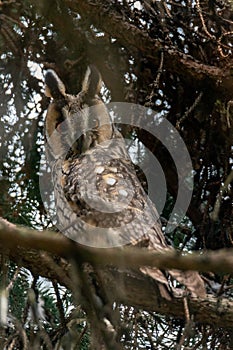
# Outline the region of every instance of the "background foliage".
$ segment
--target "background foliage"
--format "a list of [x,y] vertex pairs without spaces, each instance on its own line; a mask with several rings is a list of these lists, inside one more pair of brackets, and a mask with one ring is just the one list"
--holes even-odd
[[[78,93],[87,64],[93,63],[98,67],[105,83],[103,98],[107,101],[123,101],[137,103],[150,107],[165,117],[176,127],[189,150],[193,165],[195,182],[192,200],[184,221],[168,238],[173,241],[176,248],[192,250],[209,249],[213,250],[233,245],[232,165],[233,161],[232,153],[233,147],[232,86],[233,5],[231,1],[167,0],[155,1],[113,0],[71,1],[67,0],[45,1],[28,1],[2,0],[0,4],[0,145],[0,215],[12,222],[41,230],[51,226],[42,202],[39,189],[39,167],[43,151],[43,122],[49,101],[43,94],[43,71],[54,67],[66,84],[70,93]],[[55,282],[47,282],[12,263],[8,263],[2,254],[2,283],[8,286],[10,315],[7,328],[1,330],[2,336],[0,347],[6,349],[70,349],[87,349],[89,333],[84,314],[79,308],[74,312],[74,304],[70,292]],[[127,349],[194,349],[230,349],[232,345],[232,329],[214,329],[210,326],[192,325],[192,332],[187,330],[183,321],[133,309],[129,306],[121,309],[121,316],[126,323],[122,338]],[[175,166],[161,144],[144,130],[133,130],[122,126],[122,133],[141,142],[155,154],[165,172],[168,189],[167,203],[163,213],[164,222],[168,219],[177,194],[178,184]],[[232,279],[230,275],[205,275],[209,291],[219,296],[232,297]],[[7,269],[8,273],[7,281],[3,276]]]

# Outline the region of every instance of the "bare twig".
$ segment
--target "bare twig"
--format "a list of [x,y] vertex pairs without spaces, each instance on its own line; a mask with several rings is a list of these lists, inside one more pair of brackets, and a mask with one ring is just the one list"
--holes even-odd
[[203,17],[202,10],[200,5],[200,1],[198,0],[196,0],[196,5],[197,11],[199,15],[203,28],[204,31],[209,38],[214,39],[215,39],[215,36],[210,34],[208,30]]
[[196,98],[194,102],[188,109],[184,114],[179,120],[177,120],[176,127],[179,131],[180,127],[180,126],[184,121],[190,114],[193,111],[200,101],[203,95],[203,92],[200,92],[198,96]]
[[226,117],[227,121],[227,125],[229,129],[231,128],[230,117],[230,109],[233,104],[233,102],[231,99],[229,102],[228,100],[227,106]]
[[62,300],[60,294],[60,293],[57,282],[53,281],[53,287],[56,295],[57,301],[57,305],[60,316],[61,324],[65,329],[66,326],[65,315],[63,307]]
[[[233,31],[228,31],[230,32],[226,32],[221,35],[217,41],[218,47],[218,48],[220,55],[224,58],[228,57],[230,54],[231,53],[224,54],[222,48],[223,45],[222,42],[221,42],[224,37],[232,35],[231,36],[233,35]],[[230,45],[228,48],[227,46],[225,47],[229,50],[231,50]]]
[[210,213],[210,217],[213,221],[217,221],[218,219],[221,203],[223,196],[227,191],[228,193],[228,187],[233,180],[233,170],[231,170],[231,171],[227,177],[225,181],[220,188],[219,192],[217,196],[213,211]]
[[165,53],[161,52],[161,57],[159,67],[158,69],[156,78],[153,84],[152,85],[152,89],[150,94],[148,98],[147,99],[147,103],[146,101],[145,106],[149,106],[148,107],[152,106],[152,98],[153,98],[155,94],[155,90],[158,89],[159,83],[160,78],[163,70],[164,58],[164,54]]

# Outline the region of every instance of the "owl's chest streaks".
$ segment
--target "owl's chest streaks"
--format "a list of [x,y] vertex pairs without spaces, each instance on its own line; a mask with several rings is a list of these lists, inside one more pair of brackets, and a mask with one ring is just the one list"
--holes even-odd
[[144,193],[139,183],[131,163],[127,160],[117,159],[113,159],[104,164],[90,156],[74,159],[68,164],[63,164],[63,177],[62,179],[65,197],[76,214],[84,220],[98,227],[119,227],[130,222],[138,215],[144,211],[145,205]]
[[[158,248],[166,247],[166,243],[162,234],[159,228],[158,215],[154,206],[145,193],[137,177],[134,167],[129,158],[124,156],[124,152],[116,148],[114,151],[115,157],[118,153],[118,158],[111,159],[104,162],[98,150],[98,157],[93,149],[81,156],[67,160],[58,160],[54,167],[53,175],[56,206],[58,221],[66,235],[70,237],[75,237],[79,236],[79,241],[91,242],[95,241],[95,237],[101,237],[105,244],[105,237],[107,242],[112,239],[117,245],[130,244],[136,245],[145,240],[151,235],[155,235]],[[107,152],[106,149],[101,148],[101,152]]]

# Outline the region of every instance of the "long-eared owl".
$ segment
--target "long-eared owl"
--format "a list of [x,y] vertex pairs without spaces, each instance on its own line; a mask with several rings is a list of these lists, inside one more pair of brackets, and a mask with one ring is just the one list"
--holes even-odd
[[[102,80],[99,72],[95,66],[90,65],[87,69],[82,85],[81,91],[76,95],[67,94],[63,83],[53,70],[48,70],[45,77],[46,89],[46,95],[52,98],[47,113],[45,124],[46,146],[48,157],[52,171],[57,217],[59,229],[68,237],[80,243],[101,248],[105,248],[117,246],[132,245],[155,251],[169,251],[173,249],[166,241],[161,229],[157,212],[154,205],[144,191],[128,153],[122,136],[111,121],[110,112],[99,96]],[[205,297],[205,285],[197,272],[189,271],[183,272],[176,270],[163,271],[153,267],[141,267],[141,272],[150,276],[156,281],[161,294],[165,298],[170,299],[172,295],[177,295],[177,288],[172,287],[172,281],[176,279],[194,297]]]

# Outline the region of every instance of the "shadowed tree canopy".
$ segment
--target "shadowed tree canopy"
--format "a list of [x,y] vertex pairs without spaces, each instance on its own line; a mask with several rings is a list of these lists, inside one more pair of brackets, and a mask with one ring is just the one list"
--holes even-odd
[[[102,334],[106,349],[232,349],[232,341],[232,269],[231,249],[233,245],[233,154],[233,51],[233,1],[185,1],[85,0],[28,1],[2,0],[0,4],[0,146],[0,216],[5,219],[0,221],[1,281],[0,292],[1,304],[0,349],[102,349],[97,337]],[[69,93],[79,93],[86,68],[93,63],[101,73],[104,83],[100,93],[105,102],[129,102],[149,108],[173,125],[183,140],[190,155],[194,179],[192,198],[183,221],[171,232],[165,233],[167,240],[180,252],[171,256],[125,251],[101,252],[70,244],[67,239],[58,233],[42,200],[40,192],[40,173],[45,161],[44,142],[44,121],[49,99],[44,94],[44,74],[47,69],[54,69],[65,84]],[[118,128],[129,141],[129,149],[135,163],[146,169],[145,149],[149,150],[161,166],[167,185],[166,201],[161,216],[163,230],[168,222],[179,192],[179,179],[175,162],[162,142],[143,128],[137,128],[119,123]],[[144,261],[153,266],[184,269],[190,268],[202,272],[208,294],[206,300],[178,299],[169,304],[160,298],[151,278],[133,273]],[[82,271],[81,266],[84,262],[100,266],[111,263],[112,259],[117,266],[110,271],[100,270],[97,277],[90,266],[88,274]],[[103,313],[102,306],[91,308],[95,304],[96,291],[102,287],[114,308],[108,305]],[[106,326],[106,316],[110,314],[111,324]],[[125,260],[130,272],[122,271]]]

